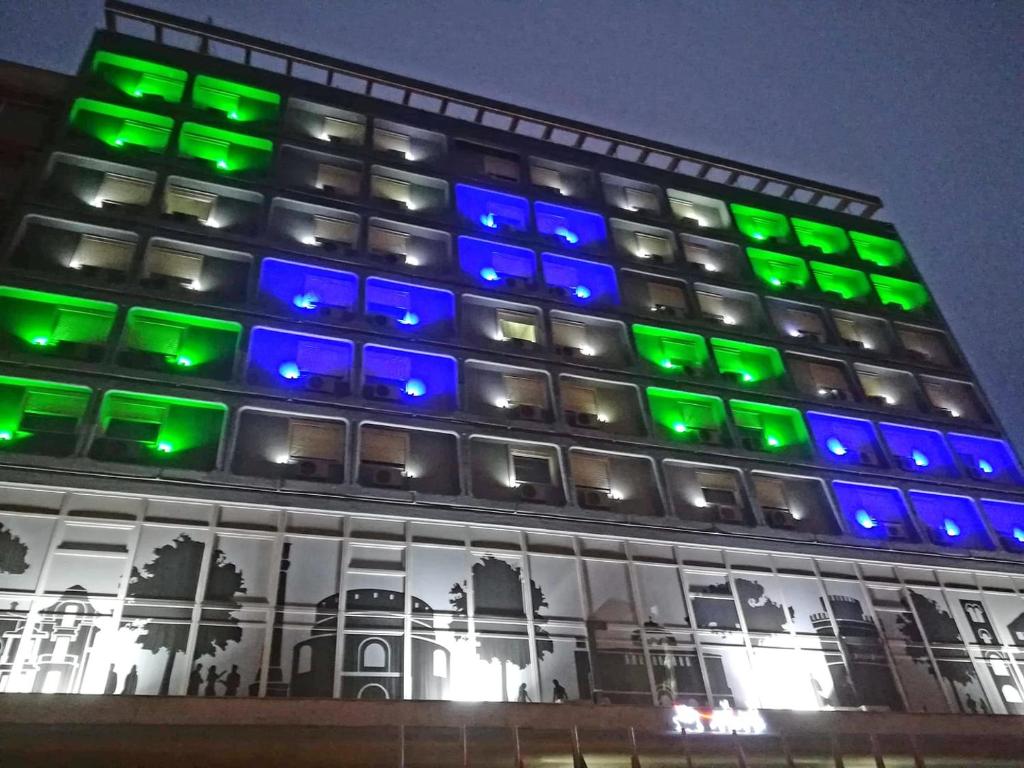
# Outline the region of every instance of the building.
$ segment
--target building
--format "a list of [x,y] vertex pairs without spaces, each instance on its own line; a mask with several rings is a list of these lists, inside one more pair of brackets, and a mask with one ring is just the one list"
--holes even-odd
[[[1020,465],[894,227],[875,220],[881,201],[860,193],[610,132],[111,0],[78,74],[40,99],[26,162],[0,228],[0,665],[2,753],[18,765],[60,754],[161,763],[161,739],[173,729],[177,759],[229,765],[273,756],[313,766],[345,749],[350,765],[576,764],[803,765],[1020,765],[1024,627],[1024,480]],[[164,695],[101,702],[87,694]],[[44,697],[41,689],[87,695]]]

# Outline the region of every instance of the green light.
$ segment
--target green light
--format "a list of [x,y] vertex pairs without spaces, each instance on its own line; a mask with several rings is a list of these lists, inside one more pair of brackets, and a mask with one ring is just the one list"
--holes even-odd
[[8,431],[0,432],[0,441],[10,441],[12,438],[12,433]]
[[123,147],[124,145],[124,140],[121,138],[116,138],[114,141],[114,145],[119,147]]
[[141,98],[144,94],[139,90],[134,90],[131,95],[137,98]]
[[778,286],[777,287],[782,285],[782,281],[778,278],[772,277],[769,282],[774,286]]
[[785,376],[786,370],[781,356],[778,350],[770,346],[753,344],[728,339],[712,338],[711,343],[714,358],[720,374],[737,377],[742,383],[774,382]]
[[179,103],[184,93],[188,75],[185,71],[155,62],[106,51],[97,51],[92,63],[92,73],[94,77],[105,82],[131,97],[140,98],[147,95],[157,96],[170,103]]
[[228,113],[228,118],[232,120],[238,120],[239,116],[237,112],[231,111],[233,112]]
[[767,436],[766,441],[767,445],[771,447],[779,447],[780,443],[779,439],[773,436]]
[[672,369],[676,366],[669,360],[665,360],[660,363],[661,367],[665,368],[666,369]]
[[226,161],[222,160],[218,160],[216,164],[217,168],[224,170],[227,170],[229,166],[228,165]]
[[906,261],[907,255],[901,243],[896,240],[864,233],[851,231],[849,234],[860,259],[873,263],[881,267],[895,267]]
[[857,270],[816,261],[812,261],[810,265],[819,287],[823,292],[835,294],[846,300],[856,300],[864,298],[869,295],[871,288],[867,275]]
[[38,346],[47,346],[49,343],[49,338],[44,336],[40,336],[32,339],[32,344]]
[[746,236],[757,241],[776,239],[785,241],[790,239],[791,231],[788,219],[784,214],[734,203],[730,205],[737,228]]
[[157,451],[161,453],[170,454],[173,450],[172,444],[165,442],[160,442],[157,446]]
[[281,99],[279,94],[244,84],[203,75],[197,75],[193,86],[192,99],[195,106],[216,110],[225,114],[228,119],[235,121],[262,121],[278,119]]
[[167,146],[174,123],[173,118],[132,108],[86,98],[79,98],[73,104],[69,119],[76,131],[115,147],[131,146],[153,152],[162,152]]
[[177,366],[184,367],[192,367],[192,362],[190,358],[184,356],[180,356],[176,358],[175,363]]
[[748,383],[754,381],[754,377],[750,373],[744,372],[741,375],[741,380]]
[[704,338],[700,335],[639,324],[633,324],[632,330],[639,356],[650,365],[666,371],[680,371],[686,369],[694,371],[701,371],[707,366],[708,354]]
[[673,425],[673,430],[678,433],[685,433],[688,429],[687,425],[680,422],[678,422]]
[[803,258],[752,247],[746,249],[747,255],[754,273],[763,281],[774,287],[781,287],[785,286],[800,288],[806,287],[810,279],[810,270]]
[[800,244],[806,248],[812,248],[826,254],[839,254],[847,252],[850,246],[850,242],[844,230],[836,226],[798,218],[792,218],[791,222]]
[[269,167],[273,146],[270,140],[190,122],[186,122],[182,126],[178,141],[178,151],[180,156],[203,160],[214,164],[216,168],[223,170],[240,171],[263,170]]

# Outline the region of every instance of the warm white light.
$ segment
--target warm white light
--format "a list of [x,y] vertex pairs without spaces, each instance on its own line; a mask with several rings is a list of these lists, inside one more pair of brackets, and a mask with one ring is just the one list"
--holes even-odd
[[417,256],[411,255],[406,255],[405,260],[405,264],[409,266],[416,267],[421,265],[421,260]]
[[723,324],[728,325],[736,325],[736,320],[733,316],[729,315],[725,315],[722,319]]
[[959,418],[961,414],[957,409],[952,408],[948,408],[950,415],[955,418]]
[[797,338],[801,336],[801,332],[796,329],[792,329],[788,331],[790,337]]
[[318,189],[322,190],[324,187],[324,185],[320,182],[318,182],[315,184],[315,188]]
[[197,291],[202,291],[202,286],[199,280],[194,280],[186,287],[190,290]]
[[418,475],[417,470],[407,467],[401,472],[405,477],[409,479],[415,479]]
[[326,131],[319,133],[318,138],[323,141],[330,141],[331,137]]
[[495,406],[503,409],[511,407],[511,401],[506,397],[502,397],[495,400]]
[[317,239],[311,235],[307,235],[300,238],[300,241],[305,245],[310,246],[314,246],[318,245]]
[[887,405],[893,405],[897,402],[892,396],[887,394],[882,394],[882,398]]
[[94,207],[100,208],[103,206],[104,200],[102,197],[96,196],[89,204]]
[[719,267],[717,265],[710,263],[704,263],[704,267],[705,271],[709,272],[714,273],[719,271]]
[[223,224],[217,220],[211,217],[209,217],[202,222],[205,226],[216,229],[222,228]]
[[607,415],[603,413],[598,413],[596,418],[598,422],[603,423],[607,423],[609,420]]
[[586,345],[580,348],[580,353],[584,356],[593,356],[597,353],[592,346]]
[[826,396],[829,392],[827,389],[818,387],[820,388],[817,389],[817,394],[820,396]]
[[74,260],[73,260],[68,263],[68,268],[76,270],[80,270],[82,265],[76,261]]
[[282,465],[291,464],[291,457],[287,454],[280,454],[273,459],[276,464]]
[[624,499],[624,495],[617,489],[612,488],[609,492],[609,498],[616,501]]

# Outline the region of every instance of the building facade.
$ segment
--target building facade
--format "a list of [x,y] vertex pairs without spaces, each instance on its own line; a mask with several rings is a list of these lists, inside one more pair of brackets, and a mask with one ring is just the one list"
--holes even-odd
[[[752,711],[846,711],[865,727],[863,759],[899,766],[946,730],[920,713],[969,727],[971,715],[1024,715],[1024,474],[894,227],[874,220],[881,202],[867,195],[649,143],[111,1],[76,77],[67,81],[0,231],[0,692],[576,704],[568,762],[586,756],[578,732],[605,707]],[[780,765],[723,735],[705,765]],[[888,749],[871,712],[908,713],[907,747]],[[822,720],[825,760],[843,759],[836,721]],[[1024,749],[994,736],[987,743],[1009,756],[971,765],[1009,765]],[[1020,728],[1011,716],[985,728]],[[631,756],[645,764],[634,732]]]

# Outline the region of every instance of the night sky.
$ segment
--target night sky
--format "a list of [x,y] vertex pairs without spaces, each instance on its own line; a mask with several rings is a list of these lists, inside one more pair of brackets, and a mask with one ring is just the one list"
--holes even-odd
[[[1024,197],[1024,1],[922,2],[757,1],[753,0],[677,1],[576,0],[513,2],[482,0],[338,2],[310,0],[146,0],[149,6],[204,20],[212,11],[215,24],[386,70],[650,138],[880,195],[887,204],[878,217],[895,222],[1020,452],[1024,452],[1024,218],[1020,207]],[[0,57],[68,72],[76,68],[92,31],[102,20],[100,0],[0,0]]]

